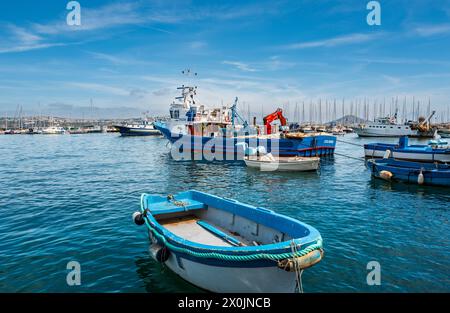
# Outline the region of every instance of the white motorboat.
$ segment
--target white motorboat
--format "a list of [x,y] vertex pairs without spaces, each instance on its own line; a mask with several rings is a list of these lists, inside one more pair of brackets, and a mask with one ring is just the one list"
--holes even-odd
[[55,126],[50,126],[52,127],[47,127],[42,129],[42,134],[65,134],[66,132],[66,131],[63,127]]

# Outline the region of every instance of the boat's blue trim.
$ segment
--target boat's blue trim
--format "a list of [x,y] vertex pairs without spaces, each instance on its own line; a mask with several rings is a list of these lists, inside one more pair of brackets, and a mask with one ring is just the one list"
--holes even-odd
[[401,161],[390,158],[390,159],[369,160],[367,164],[372,173],[373,176],[380,178],[382,171],[390,171],[393,175],[392,180],[405,181],[403,182],[418,184],[418,178],[421,172],[424,179],[424,185],[441,186],[450,186],[450,166],[443,164],[423,163],[415,162]]
[[[244,154],[238,150],[237,143],[246,142],[249,146],[255,144],[258,146],[262,145],[267,147],[267,151],[282,156],[306,156],[304,157],[333,155],[336,144],[336,137],[331,135],[326,135],[310,136],[299,139],[276,138],[240,137],[216,137],[185,135],[171,132],[163,122],[155,122],[154,125],[172,144],[180,140],[180,149],[183,150],[186,144],[186,153],[202,153],[205,147],[209,147],[215,154],[223,160],[229,161],[234,160],[242,160]],[[226,155],[234,155],[231,159]],[[214,140],[213,144],[210,140]],[[183,153],[183,151],[178,152]]]
[[[318,231],[314,228],[297,220],[274,212],[270,210],[259,208],[230,199],[226,199],[194,190],[179,193],[174,197],[179,201],[184,201],[188,199],[192,199],[205,204],[205,205],[229,212],[249,219],[266,226],[288,234],[292,237],[296,245],[305,248],[310,245],[315,244],[321,237]],[[142,197],[142,205],[144,210],[148,209],[147,219],[152,227],[160,234],[173,244],[183,247],[187,247],[196,251],[219,251],[225,254],[232,254],[239,253],[245,255],[264,252],[271,253],[283,253],[291,251],[291,241],[287,241],[259,246],[250,246],[228,247],[206,245],[190,241],[180,237],[169,231],[157,222],[152,213],[150,208],[154,204],[148,199],[155,199],[154,196],[149,196],[144,194]]]
[[414,153],[434,155],[450,155],[450,148],[434,148],[429,145],[409,145],[407,137],[401,137],[398,144],[374,143],[365,144],[364,148],[369,150],[382,151],[391,150],[391,152],[408,153]]

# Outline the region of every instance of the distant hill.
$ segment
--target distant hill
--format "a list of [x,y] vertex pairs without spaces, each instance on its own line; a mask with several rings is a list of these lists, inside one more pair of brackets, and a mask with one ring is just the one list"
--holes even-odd
[[367,121],[363,119],[353,115],[347,115],[343,117],[327,123],[324,125],[339,125],[339,124],[343,125],[356,124],[364,123]]

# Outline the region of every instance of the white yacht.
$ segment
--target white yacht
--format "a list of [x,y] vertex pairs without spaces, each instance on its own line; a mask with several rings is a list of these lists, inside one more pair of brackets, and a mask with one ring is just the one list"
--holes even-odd
[[66,131],[63,127],[55,126],[51,126],[42,129],[42,134],[65,134],[66,132]]
[[397,123],[397,111],[393,117],[388,117],[378,118],[373,121],[375,122],[369,122],[366,124],[361,124],[357,127],[354,128],[354,132],[360,137],[393,137],[410,136],[417,135],[417,131],[411,129],[410,125],[400,124]]

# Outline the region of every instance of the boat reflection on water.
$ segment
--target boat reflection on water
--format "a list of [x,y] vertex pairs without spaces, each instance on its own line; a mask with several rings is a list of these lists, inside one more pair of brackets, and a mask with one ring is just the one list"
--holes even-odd
[[149,255],[135,258],[134,262],[136,266],[136,273],[140,280],[146,292],[153,293],[177,293],[181,292],[196,293],[200,293],[204,291],[189,283],[181,278],[166,267],[155,261]]
[[441,201],[447,197],[450,202],[450,196],[449,191],[447,187],[437,186],[429,186],[425,185],[409,184],[401,181],[395,182],[390,182],[380,179],[372,179],[368,181],[368,185],[371,189],[389,192],[393,192],[401,194],[406,193],[431,196]]

